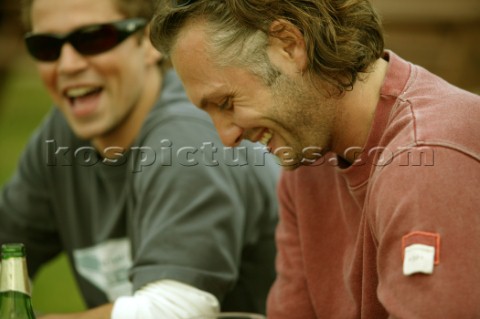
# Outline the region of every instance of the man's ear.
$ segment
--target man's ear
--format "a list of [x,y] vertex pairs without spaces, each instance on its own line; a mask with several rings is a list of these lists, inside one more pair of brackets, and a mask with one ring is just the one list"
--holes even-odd
[[[146,51],[147,57],[147,63],[152,64],[158,64],[163,58],[163,54],[161,53],[156,49],[155,49],[151,43],[148,43],[149,47],[147,49],[147,53]],[[145,41],[150,41],[149,39]]]
[[151,42],[150,37],[150,28],[148,25],[146,29],[145,27],[145,33],[142,39],[144,47],[145,45],[146,62],[149,64],[158,64],[163,58],[163,54],[161,53],[156,49],[155,48]]
[[284,71],[289,72],[303,73],[307,67],[308,59],[305,41],[303,34],[297,27],[287,20],[282,19],[273,21],[269,29],[269,41],[268,54],[271,62]]

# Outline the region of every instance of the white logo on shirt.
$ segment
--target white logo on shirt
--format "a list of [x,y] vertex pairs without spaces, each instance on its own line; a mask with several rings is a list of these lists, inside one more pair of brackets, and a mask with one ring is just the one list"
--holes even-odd
[[132,285],[128,278],[128,271],[132,265],[130,241],[126,238],[120,239],[110,240],[101,244],[87,248],[75,250],[73,254],[77,270],[83,277],[105,293],[111,302],[115,301],[119,296],[130,296],[132,293]]

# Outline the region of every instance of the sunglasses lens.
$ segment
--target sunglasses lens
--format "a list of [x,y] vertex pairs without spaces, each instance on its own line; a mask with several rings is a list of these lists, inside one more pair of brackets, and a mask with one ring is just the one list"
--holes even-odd
[[25,38],[26,45],[29,52],[32,56],[38,60],[43,61],[54,61],[58,58],[60,54],[61,48],[63,44],[62,40],[56,38],[51,36],[43,35],[33,35]]
[[66,35],[42,34],[30,34],[25,37],[25,40],[28,50],[33,57],[41,61],[54,61],[58,59],[61,53],[62,47],[65,42],[70,43],[78,53],[85,55],[93,55],[105,52],[113,48],[119,44],[124,40],[142,28],[147,24],[147,20],[140,18],[132,18],[115,22],[88,26],[78,29]]
[[97,26],[93,26],[89,28],[83,29],[73,34],[70,41],[77,51],[83,54],[88,55],[98,54],[109,50],[116,46],[121,41],[119,33],[114,26],[110,25],[101,25]]

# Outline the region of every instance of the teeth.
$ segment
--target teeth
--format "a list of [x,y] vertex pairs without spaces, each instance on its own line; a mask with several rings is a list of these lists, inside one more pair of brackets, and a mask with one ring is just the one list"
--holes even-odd
[[264,144],[262,145],[267,145],[270,141],[273,135],[270,131],[268,131],[264,133],[262,137],[259,141],[259,143]]
[[83,96],[96,90],[96,88],[92,87],[83,87],[79,88],[75,88],[69,89],[66,93],[67,96],[71,98],[75,98],[78,97]]

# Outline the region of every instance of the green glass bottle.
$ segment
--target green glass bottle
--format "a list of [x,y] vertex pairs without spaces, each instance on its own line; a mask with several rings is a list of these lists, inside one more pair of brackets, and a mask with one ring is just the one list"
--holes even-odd
[[25,245],[18,243],[13,244],[6,244],[2,245],[1,258],[0,291],[0,319],[35,319],[35,317],[31,302],[29,280],[26,262],[26,254]]

